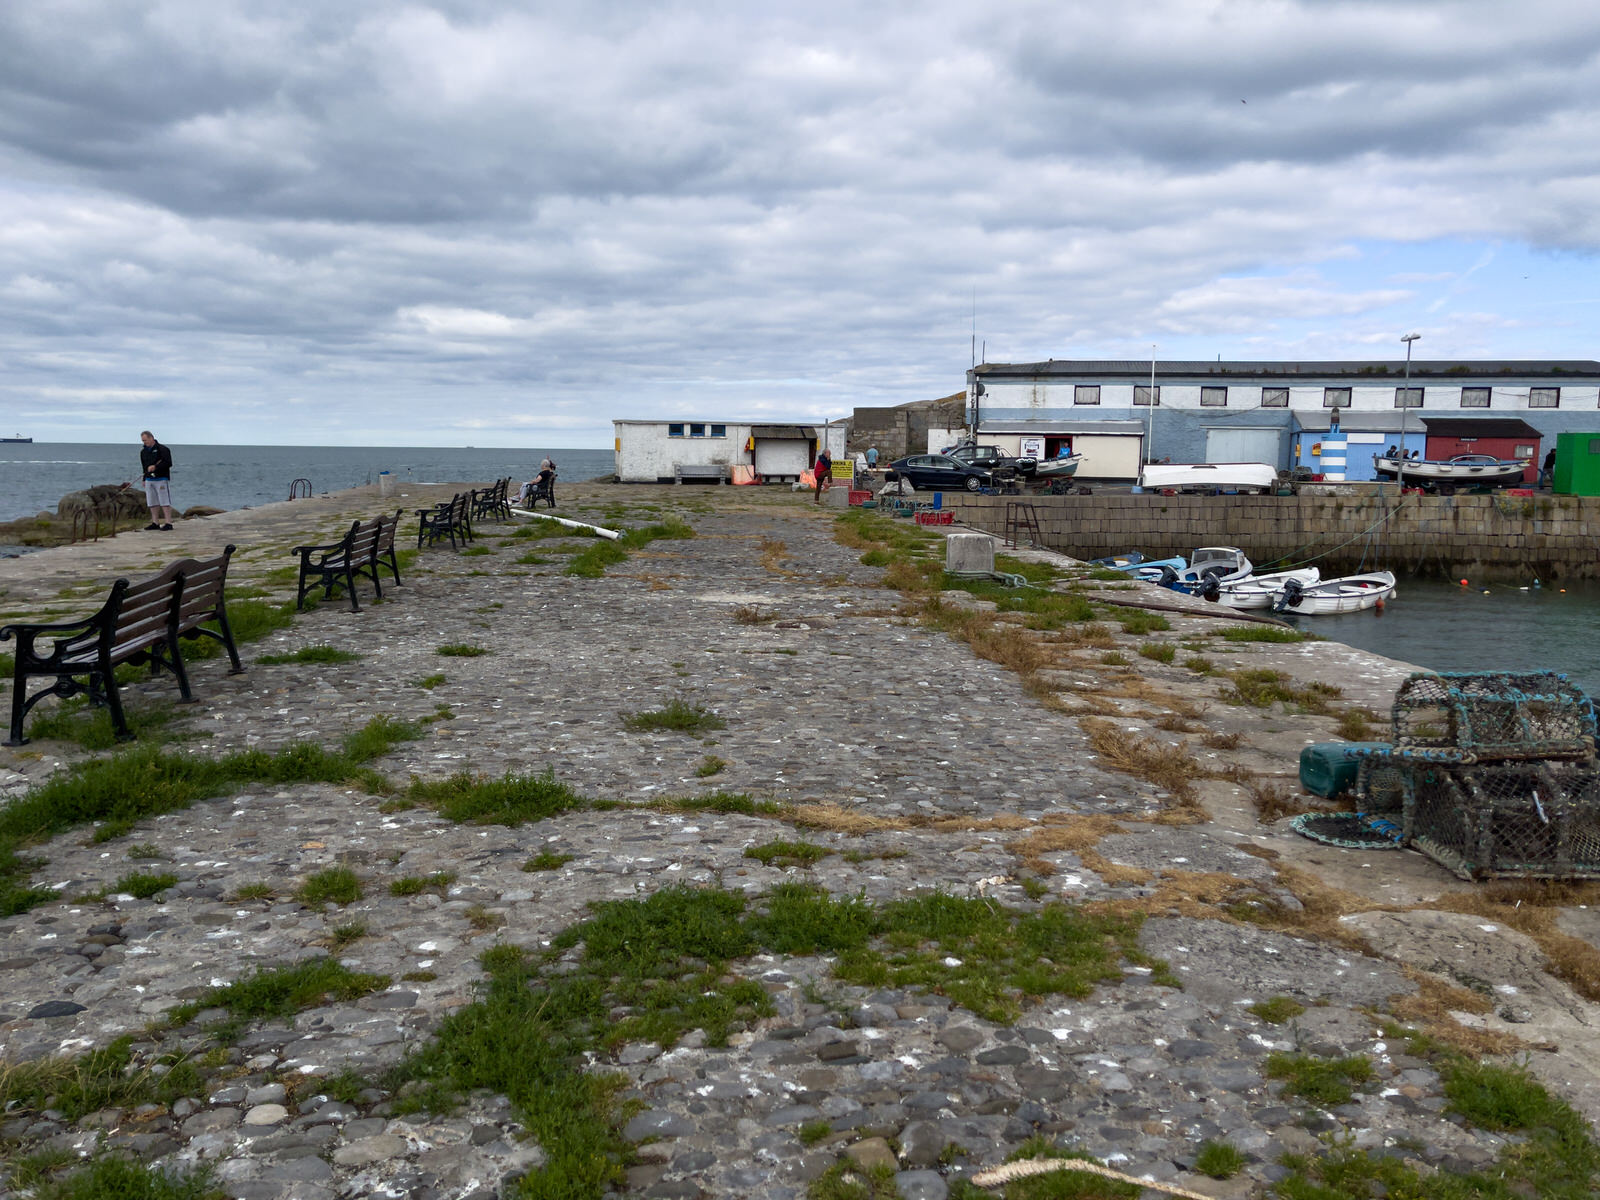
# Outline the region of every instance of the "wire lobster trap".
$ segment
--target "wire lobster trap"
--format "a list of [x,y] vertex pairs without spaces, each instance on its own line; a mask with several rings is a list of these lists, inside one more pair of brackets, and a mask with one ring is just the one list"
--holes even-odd
[[1359,751],[1357,787],[1362,817],[1390,823],[1403,840],[1466,880],[1506,877],[1566,879],[1600,878],[1600,761],[1595,757],[1595,712],[1588,696],[1559,673],[1415,674],[1398,690],[1393,710],[1394,744]]

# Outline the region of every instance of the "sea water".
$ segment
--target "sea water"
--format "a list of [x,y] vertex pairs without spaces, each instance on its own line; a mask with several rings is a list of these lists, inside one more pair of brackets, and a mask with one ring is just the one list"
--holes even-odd
[[1526,581],[1511,584],[1450,582],[1400,577],[1396,596],[1382,611],[1294,618],[1295,625],[1308,632],[1434,671],[1517,671],[1550,670],[1562,672],[1591,695],[1600,698],[1600,583],[1589,581],[1535,585],[1531,575]]
[[[179,512],[198,505],[230,510],[287,499],[292,480],[307,478],[316,494],[378,482],[379,473],[387,470],[400,486],[433,482],[487,483],[508,475],[519,483],[533,477],[546,454],[555,461],[560,482],[573,483],[615,473],[614,453],[610,450],[560,448],[496,449],[421,447],[229,446],[173,444],[172,500]],[[140,483],[139,441],[126,444],[40,443],[0,443],[0,521],[11,521],[43,511],[54,512],[62,496],[97,484]]]

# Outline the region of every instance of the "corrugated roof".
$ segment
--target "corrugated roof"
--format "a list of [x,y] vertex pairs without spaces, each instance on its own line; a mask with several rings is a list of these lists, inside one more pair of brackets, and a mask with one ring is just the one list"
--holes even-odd
[[[1157,382],[1187,377],[1304,378],[1308,383],[1320,378],[1364,377],[1371,382],[1404,382],[1405,358],[1386,360],[1278,361],[1155,361]],[[1600,378],[1600,361],[1588,360],[1412,360],[1410,372],[1412,379],[1557,376]],[[1119,376],[1149,380],[1152,362],[1145,360],[1049,360],[1031,363],[983,363],[973,369],[981,378]]]
[[1509,418],[1452,418],[1423,418],[1422,423],[1430,435],[1449,437],[1483,437],[1526,438],[1538,441],[1542,435],[1537,429],[1521,419]]

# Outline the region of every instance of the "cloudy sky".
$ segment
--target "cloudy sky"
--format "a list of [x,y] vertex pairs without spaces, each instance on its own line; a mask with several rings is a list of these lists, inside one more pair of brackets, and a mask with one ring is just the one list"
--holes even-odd
[[147,425],[172,442],[609,446],[611,417],[818,416],[948,394],[963,387],[974,326],[991,362],[1081,357],[1258,358],[1401,356],[1400,334],[1419,330],[1418,357],[1600,357],[1592,334],[1600,308],[1600,7],[1591,2],[1198,0],[752,4],[338,0],[52,0],[0,5],[0,430],[52,440],[124,441]]

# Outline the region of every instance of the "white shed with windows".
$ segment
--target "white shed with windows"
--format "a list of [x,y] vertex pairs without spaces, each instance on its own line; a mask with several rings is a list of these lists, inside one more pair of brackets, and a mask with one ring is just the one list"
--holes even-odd
[[809,424],[776,424],[753,421],[689,421],[613,420],[618,481],[623,482],[672,482],[678,478],[712,479],[718,476],[730,482],[735,467],[751,468],[765,481],[793,480],[809,468],[824,441],[835,459],[843,455],[849,425],[845,421]]

